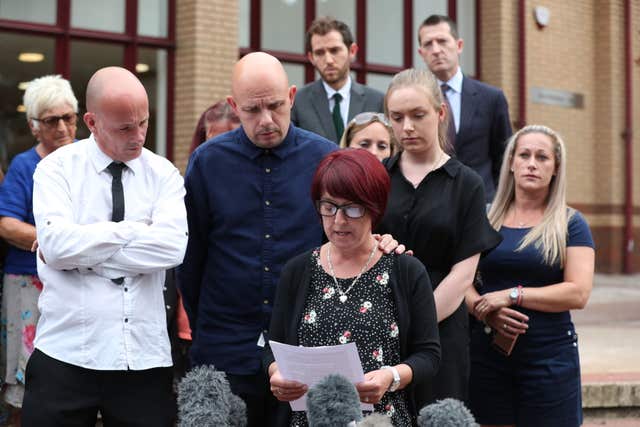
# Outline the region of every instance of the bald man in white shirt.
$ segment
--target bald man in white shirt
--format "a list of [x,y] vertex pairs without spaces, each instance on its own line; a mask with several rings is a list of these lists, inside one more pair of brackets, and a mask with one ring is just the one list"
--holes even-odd
[[87,87],[87,111],[83,119],[92,133],[89,138],[67,146],[40,162],[34,175],[33,207],[39,246],[38,273],[44,286],[39,302],[41,314],[37,327],[34,352],[26,369],[26,389],[23,408],[23,426],[95,426],[98,410],[105,426],[173,426],[176,414],[172,388],[172,365],[162,292],[165,270],[182,263],[187,241],[187,230],[183,181],[177,169],[168,161],[144,148],[149,117],[147,93],[139,80],[127,70],[117,67],[108,67],[95,72]]

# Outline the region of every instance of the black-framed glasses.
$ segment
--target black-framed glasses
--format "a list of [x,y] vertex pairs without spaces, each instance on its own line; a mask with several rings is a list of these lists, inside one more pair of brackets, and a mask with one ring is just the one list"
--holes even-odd
[[42,118],[33,118],[31,119],[37,121],[49,128],[53,128],[57,127],[60,120],[63,120],[66,125],[75,125],[77,121],[77,113],[69,113],[71,114],[66,114],[59,116],[50,116]]
[[318,212],[321,216],[333,217],[337,214],[338,210],[342,210],[343,214],[352,219],[356,219],[361,218],[365,215],[366,211],[365,207],[359,204],[355,203],[348,203],[341,205],[339,205],[327,200],[317,200],[316,203],[316,208]]
[[370,123],[377,121],[381,122],[384,126],[390,126],[388,121],[384,114],[375,112],[364,112],[356,115],[350,122],[356,125],[362,125]]

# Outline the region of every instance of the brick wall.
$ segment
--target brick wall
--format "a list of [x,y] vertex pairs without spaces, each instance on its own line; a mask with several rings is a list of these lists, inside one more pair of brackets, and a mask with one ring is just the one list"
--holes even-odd
[[[633,72],[633,94],[626,94],[624,62],[624,0],[587,0],[576,2],[560,2],[549,0],[527,0],[525,4],[526,50],[526,85],[527,89],[526,122],[545,124],[561,133],[567,146],[568,156],[568,202],[584,211],[593,229],[597,247],[597,269],[601,271],[620,271],[622,267],[624,183],[624,149],[622,135],[624,131],[625,100],[631,96],[633,100],[634,116],[640,113],[638,102],[640,95],[640,64],[635,64]],[[482,25],[482,79],[503,88],[509,102],[512,120],[517,121],[519,117],[518,104],[519,100],[518,33],[520,22],[518,14],[518,2],[509,0],[482,0]],[[555,89],[579,93],[584,96],[584,108],[568,108],[532,103],[530,93],[532,87]],[[632,1],[633,57],[640,59],[640,3]],[[634,236],[640,239],[640,172],[634,172]],[[533,12],[535,6],[546,6],[552,13],[548,27],[540,29],[535,22]],[[634,170],[640,171],[640,158],[639,129],[634,129]],[[632,255],[634,271],[640,271],[640,251],[637,246]]]
[[199,116],[209,106],[229,95],[231,70],[238,57],[238,2],[223,0],[177,0],[175,74],[175,92],[174,115],[175,119],[174,140],[174,164],[184,172],[187,163],[192,134]]

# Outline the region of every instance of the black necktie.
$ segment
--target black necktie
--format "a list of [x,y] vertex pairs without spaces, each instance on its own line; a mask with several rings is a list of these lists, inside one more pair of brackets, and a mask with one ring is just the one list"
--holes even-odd
[[341,113],[340,104],[343,98],[341,94],[336,92],[333,96],[334,102],[334,107],[332,112],[332,116],[337,136],[338,142],[341,138],[344,130],[344,124]]
[[[124,195],[122,181],[122,170],[127,166],[123,163],[112,162],[107,168],[112,176],[112,184],[111,188],[112,196],[112,222],[121,222],[124,218]],[[119,285],[123,283],[124,277],[113,279],[111,279],[114,283]]]
[[447,131],[447,135],[449,143],[451,150],[455,151],[456,132],[454,118],[452,108],[447,96],[447,91],[449,88],[449,84],[443,83],[441,87],[442,94],[447,107],[448,112],[449,122]]

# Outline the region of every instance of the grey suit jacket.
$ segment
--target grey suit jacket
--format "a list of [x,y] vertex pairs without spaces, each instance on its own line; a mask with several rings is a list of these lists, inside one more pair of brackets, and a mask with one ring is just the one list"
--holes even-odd
[[[291,120],[296,126],[320,135],[336,143],[339,142],[332,119],[327,94],[320,79],[303,86],[296,94],[291,116]],[[348,121],[361,112],[383,112],[383,94],[376,90],[360,84],[352,80],[350,95],[350,102],[348,116]]]

